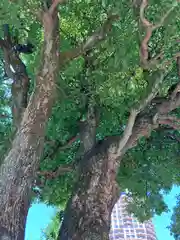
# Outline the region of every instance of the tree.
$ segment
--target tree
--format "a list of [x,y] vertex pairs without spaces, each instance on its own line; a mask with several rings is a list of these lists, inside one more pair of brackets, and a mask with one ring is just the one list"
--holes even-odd
[[[94,1],[76,2],[63,5],[63,1],[56,0],[42,7],[40,2],[26,3],[26,11],[22,10],[23,6],[15,2],[7,6],[16,6],[16,11],[21,10],[22,16],[31,12],[39,19],[43,27],[43,36],[42,53],[38,73],[34,74],[34,66],[36,62],[33,57],[29,57],[28,66],[35,84],[32,80],[29,90],[29,78],[24,64],[19,56],[12,52],[11,39],[1,38],[1,44],[4,54],[4,62],[9,71],[5,72],[14,80],[13,87],[19,82],[23,85],[12,92],[13,107],[12,115],[14,122],[14,141],[0,168],[1,177],[0,188],[1,197],[0,202],[0,226],[1,238],[12,239],[23,239],[25,222],[31,198],[31,189],[36,185],[43,188],[43,198],[50,198],[50,192],[45,189],[48,184],[42,182],[45,177],[47,181],[58,178],[61,173],[76,169],[75,186],[67,206],[59,237],[61,239],[102,239],[108,239],[111,210],[118,197],[119,191],[116,178],[121,162],[121,171],[126,173],[118,175],[118,181],[123,189],[127,180],[125,176],[133,172],[132,177],[136,179],[133,169],[138,169],[137,174],[139,178],[150,168],[150,179],[141,182],[141,188],[140,195],[146,183],[146,191],[151,190],[151,198],[144,199],[151,205],[151,214],[160,207],[155,205],[158,195],[161,209],[165,209],[161,198],[157,193],[160,188],[159,183],[149,184],[158,180],[153,171],[159,169],[159,175],[163,176],[161,164],[164,160],[168,161],[170,156],[175,159],[167,165],[174,170],[169,175],[168,181],[161,183],[166,191],[173,183],[178,181],[176,167],[178,165],[176,152],[164,150],[164,155],[157,160],[157,156],[152,155],[155,149],[168,139],[176,151],[178,147],[178,134],[175,130],[179,128],[178,108],[180,103],[180,97],[178,93],[179,83],[179,54],[176,45],[174,48],[174,39],[179,37],[178,29],[179,23],[178,18],[170,19],[174,27],[173,31],[169,33],[169,25],[165,24],[171,14],[178,14],[179,7],[176,0],[173,5],[164,0],[161,4],[162,18],[157,22],[156,17],[150,10],[146,19],[147,1],[118,1],[98,3]],[[148,160],[145,167],[143,159],[139,159],[142,149],[146,149],[145,153]],[[74,144],[68,161],[63,161],[67,156],[66,148]],[[60,163],[65,163],[58,166],[58,156],[54,155],[60,150],[64,150]],[[58,21],[57,7],[60,3],[61,9],[61,28]],[[41,33],[41,28],[37,22],[35,28],[33,24],[32,30],[38,29],[36,33]],[[174,90],[168,93],[166,92],[173,83],[177,83]],[[72,159],[77,151],[80,144],[79,153],[72,165]],[[157,6],[152,3],[148,9],[155,11]],[[164,55],[157,53],[163,45]],[[147,20],[150,16],[156,24],[152,24]],[[59,105],[60,93],[64,98]],[[160,134],[165,135],[167,139],[159,138]],[[118,9],[121,14],[111,14]],[[108,32],[112,36],[105,41]],[[41,155],[45,142],[45,154]],[[66,175],[61,178],[67,184]],[[136,34],[134,29],[139,30],[140,36]],[[61,34],[61,40],[59,44],[59,29]],[[67,144],[63,145],[61,139],[65,142],[68,138]],[[65,203],[67,196],[67,190],[64,195]],[[10,65],[16,70],[14,75]],[[54,93],[58,85],[58,95]],[[95,44],[102,42],[96,49]],[[152,141],[160,140],[157,145]],[[57,167],[53,172],[48,170]],[[29,91],[31,97],[27,99]],[[121,15],[122,21],[117,18]],[[39,39],[38,46],[42,45]],[[152,138],[149,136],[153,130]],[[42,156],[40,170],[39,164]],[[132,169],[127,173],[127,168]],[[3,152],[7,149],[3,146]],[[21,64],[23,68],[19,71]],[[47,129],[46,124],[49,118]],[[49,161],[54,158],[54,162]]]

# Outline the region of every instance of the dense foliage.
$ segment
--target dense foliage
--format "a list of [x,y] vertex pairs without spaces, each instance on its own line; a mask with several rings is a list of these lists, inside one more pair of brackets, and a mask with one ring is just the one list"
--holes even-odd
[[[105,40],[90,52],[92,66],[87,68],[83,56],[79,57],[66,65],[61,71],[58,78],[56,102],[49,120],[46,132],[46,139],[38,177],[34,191],[34,196],[47,203],[55,205],[63,209],[70,195],[76,174],[74,170],[80,156],[79,121],[86,117],[86,101],[90,94],[92,101],[96,103],[99,115],[99,123],[97,129],[97,136],[99,140],[103,139],[107,136],[122,134],[128,119],[130,108],[136,104],[146,93],[151,84],[145,70],[140,66],[139,51],[139,46],[144,36],[144,29],[139,29],[139,16],[133,4],[137,1],[124,0],[120,1],[115,0],[111,1],[106,0],[98,1],[91,0],[79,1],[69,1],[67,5],[61,7],[60,16],[61,52],[74,47],[103,24],[109,12],[113,12],[121,17],[115,21],[110,32]],[[179,158],[180,136],[179,131],[171,127],[163,126],[146,138],[142,138],[134,148],[127,152],[122,161],[117,180],[122,191],[126,189],[132,194],[134,201],[129,207],[130,211],[134,212],[141,220],[148,219],[155,214],[160,214],[168,209],[163,199],[161,190],[169,192],[173,184],[180,185],[179,172]],[[146,14],[147,18],[154,23],[158,22],[168,9],[174,7],[163,25],[155,30],[148,44],[151,58],[163,51],[163,59],[168,62],[166,70],[167,73],[158,95],[165,98],[171,85],[180,81],[177,71],[176,62],[171,59],[179,50],[180,28],[180,18],[179,14],[180,6],[176,6],[178,1],[162,0],[150,0]],[[18,34],[19,42],[23,43],[29,40],[35,45],[35,52],[30,55],[21,54],[22,59],[26,65],[28,73],[31,79],[31,85],[30,92],[32,92],[35,84],[36,67],[39,63],[40,57],[40,47],[42,43],[43,35],[42,27],[30,12],[40,7],[40,1],[34,0],[24,4],[24,1],[10,1],[2,0],[0,4],[1,24],[10,24],[12,34]],[[0,53],[1,58],[0,87],[1,98],[0,105],[1,112],[0,125],[0,149],[2,158],[8,149],[12,138],[13,132],[11,109],[11,80],[6,77],[4,70],[3,53]],[[65,169],[69,165],[72,171],[57,171],[60,167]],[[180,112],[178,108],[174,113],[176,117],[180,117]],[[173,227],[171,231],[176,232]],[[0,35],[3,36],[3,30]]]

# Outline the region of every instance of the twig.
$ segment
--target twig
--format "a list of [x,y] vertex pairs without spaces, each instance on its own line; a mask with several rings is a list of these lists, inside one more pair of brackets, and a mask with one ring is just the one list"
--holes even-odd
[[43,176],[48,179],[52,179],[57,177],[65,173],[70,172],[73,170],[72,166],[70,165],[68,166],[64,166],[66,167],[61,166],[52,171],[46,171],[40,172],[40,171],[36,173],[40,176]]

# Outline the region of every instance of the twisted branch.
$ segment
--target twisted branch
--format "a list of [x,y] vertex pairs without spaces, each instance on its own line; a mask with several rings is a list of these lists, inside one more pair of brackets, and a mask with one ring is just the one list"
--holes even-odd
[[[153,31],[161,27],[162,26],[169,15],[174,9],[176,7],[175,5],[170,8],[161,19],[158,23],[154,25],[147,20],[145,16],[145,9],[147,8],[148,4],[148,0],[142,0],[142,2],[140,6],[140,19],[142,23],[145,28],[146,33],[144,38],[142,41],[140,48],[140,57],[141,63],[144,68],[148,68],[150,65],[154,64],[157,60],[157,56],[149,62],[148,59],[149,59],[148,44],[152,35]],[[161,52],[158,57],[159,59],[162,55],[162,54]]]

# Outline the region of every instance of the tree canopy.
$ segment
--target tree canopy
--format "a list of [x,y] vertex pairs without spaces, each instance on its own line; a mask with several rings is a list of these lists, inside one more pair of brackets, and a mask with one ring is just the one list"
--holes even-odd
[[[163,200],[162,191],[169,192],[173,184],[180,185],[179,170],[180,163],[179,158],[180,136],[179,130],[180,112],[178,95],[180,78],[180,18],[179,14],[180,5],[178,0],[150,0],[132,0],[113,1],[105,0],[100,1],[88,0],[81,1],[75,0],[60,6],[59,11],[60,53],[63,64],[57,78],[55,103],[52,108],[52,113],[49,117],[45,135],[44,150],[41,159],[37,177],[33,186],[33,198],[38,198],[48,204],[64,209],[71,195],[73,186],[77,177],[77,168],[83,152],[81,144],[80,124],[88,119],[88,104],[96,107],[96,137],[99,143],[110,136],[122,136],[132,114],[131,109],[136,108],[139,115],[135,122],[141,131],[132,140],[133,146],[125,154],[122,159],[117,177],[117,181],[121,191],[127,189],[133,198],[133,202],[129,206],[129,211],[133,212],[141,220],[149,219],[154,215],[167,211],[167,207]],[[18,43],[24,44],[29,40],[35,47],[33,54],[20,54],[20,59],[30,80],[30,86],[28,92],[28,98],[33,91],[36,84],[37,67],[41,62],[44,33],[42,26],[38,19],[38,12],[43,2],[39,0],[27,1],[10,1],[2,0],[0,4],[1,24],[0,35],[3,40],[5,34],[3,26],[8,24],[11,37],[18,38]],[[6,54],[0,40],[1,50],[0,55],[1,59],[0,86],[1,99],[0,104],[0,131],[1,137],[0,148],[2,161],[11,145],[15,132],[17,118],[15,114],[15,98],[13,94],[12,79],[8,73]],[[148,121],[158,112],[158,125]],[[13,69],[17,63],[17,59],[12,59],[10,64]],[[173,226],[171,230],[176,233]],[[173,85],[174,89],[170,91]]]

